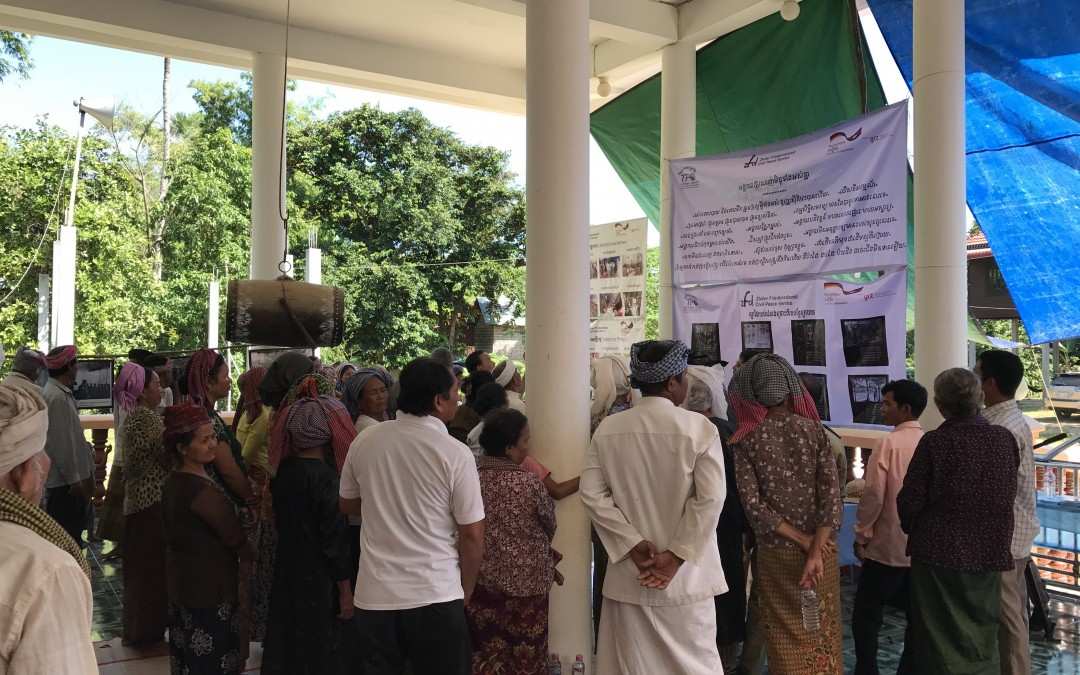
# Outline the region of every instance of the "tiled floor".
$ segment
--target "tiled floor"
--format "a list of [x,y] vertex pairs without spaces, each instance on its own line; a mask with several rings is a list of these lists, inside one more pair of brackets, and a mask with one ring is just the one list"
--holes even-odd
[[[1053,642],[1042,640],[1042,634],[1032,634],[1033,675],[1075,675],[1080,672],[1080,604],[1053,602],[1053,609],[1056,626]],[[121,606],[122,584],[120,561],[107,559],[113,545],[107,542],[103,544],[92,544],[89,549],[94,593],[94,613],[93,638],[95,642],[112,640],[120,636],[122,628]],[[883,673],[894,672],[903,648],[904,620],[899,613],[889,612],[886,617],[880,640],[880,665]],[[144,661],[120,655],[119,640],[115,640],[110,646],[102,648],[116,650],[118,657],[116,667],[102,668],[102,674],[138,673],[142,675],[167,671],[165,657],[148,655]],[[854,650],[850,629],[850,615],[855,586],[849,580],[844,582],[843,594],[845,663],[848,670],[854,667]]]

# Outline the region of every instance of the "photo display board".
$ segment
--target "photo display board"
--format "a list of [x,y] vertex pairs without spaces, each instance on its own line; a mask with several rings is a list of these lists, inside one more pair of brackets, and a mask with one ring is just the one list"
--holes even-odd
[[672,210],[672,257],[673,283],[677,286],[813,276],[868,270],[895,270],[907,265],[907,106],[906,101],[825,129],[775,144],[724,155],[671,160]]
[[629,355],[631,344],[645,339],[645,262],[647,239],[647,218],[591,226],[590,231],[590,351],[593,358],[606,355]]
[[722,360],[733,363],[743,350],[777,353],[791,362],[816,402],[823,422],[846,425],[881,425],[881,388],[889,381],[906,377],[906,270],[886,274],[872,283],[858,284],[822,278],[766,282],[749,282],[674,290],[675,336],[691,347],[690,362],[709,366]]

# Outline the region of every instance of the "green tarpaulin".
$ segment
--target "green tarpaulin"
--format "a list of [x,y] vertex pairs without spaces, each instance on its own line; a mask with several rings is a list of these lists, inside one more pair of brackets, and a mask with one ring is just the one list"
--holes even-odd
[[[810,132],[885,106],[886,100],[858,24],[858,18],[848,0],[803,0],[798,20],[786,23],[777,12],[715,41],[697,52],[696,151],[699,156],[725,153],[780,141]],[[660,224],[660,126],[661,78],[657,74],[592,113],[591,133],[643,211],[654,224]],[[908,206],[908,237],[909,241],[908,328],[913,326],[914,267],[913,192],[909,175]],[[972,324],[972,339],[986,340]]]

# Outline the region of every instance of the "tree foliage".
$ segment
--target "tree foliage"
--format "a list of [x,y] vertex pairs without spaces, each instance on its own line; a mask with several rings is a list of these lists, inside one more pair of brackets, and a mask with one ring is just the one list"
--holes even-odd
[[29,75],[32,63],[29,51],[31,37],[26,34],[0,30],[0,83],[13,73],[25,78]]
[[[467,145],[414,110],[392,113],[367,106],[320,119],[318,106],[289,106],[289,176],[287,197],[291,252],[302,262],[307,230],[317,229],[324,252],[324,281],[346,289],[346,343],[325,353],[326,357],[398,365],[440,343],[461,346],[473,320],[473,303],[479,295],[523,300],[522,269],[516,264],[524,255],[524,197],[508,170],[507,154],[492,148]],[[124,353],[134,345],[162,349],[193,349],[206,344],[207,289],[210,278],[244,278],[249,268],[251,195],[251,81],[194,82],[190,85],[199,110],[173,120],[169,166],[163,166],[161,125],[158,117],[123,108],[111,133],[95,126],[85,140],[76,213],[78,235],[76,344],[83,353]],[[41,121],[30,129],[0,129],[0,338],[8,347],[35,342],[37,273],[50,271],[51,248],[66,200],[74,136]],[[156,226],[163,223],[160,281],[154,275],[152,238]],[[164,175],[169,177],[168,191],[160,189]]]

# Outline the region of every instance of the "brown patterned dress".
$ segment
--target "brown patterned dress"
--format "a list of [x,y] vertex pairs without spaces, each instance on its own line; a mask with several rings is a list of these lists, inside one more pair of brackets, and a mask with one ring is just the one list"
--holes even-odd
[[537,476],[506,458],[481,457],[477,462],[485,511],[485,550],[477,587],[466,610],[473,646],[473,675],[545,675],[548,648],[548,606],[555,565],[561,556],[550,547],[555,530],[555,505]]
[[816,590],[820,603],[821,629],[812,633],[803,628],[798,584],[807,557],[795,543],[776,533],[776,528],[785,521],[796,529],[812,535],[819,526],[839,530],[842,511],[836,464],[826,433],[820,423],[789,413],[772,411],[759,426],[735,446],[736,477],[743,506],[755,534],[758,577],[754,581],[764,619],[770,673],[778,675],[841,675],[843,671],[842,638],[840,624],[839,571],[835,552],[824,557],[824,575]]

